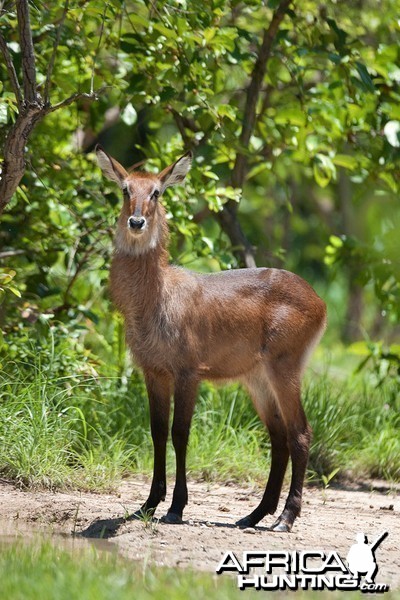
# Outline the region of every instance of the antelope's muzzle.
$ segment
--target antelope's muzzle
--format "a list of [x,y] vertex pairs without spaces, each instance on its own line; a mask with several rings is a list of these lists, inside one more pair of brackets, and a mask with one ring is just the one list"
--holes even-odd
[[128,226],[131,231],[136,233],[138,232],[142,232],[145,228],[146,223],[146,219],[144,217],[140,217],[130,216],[128,220]]

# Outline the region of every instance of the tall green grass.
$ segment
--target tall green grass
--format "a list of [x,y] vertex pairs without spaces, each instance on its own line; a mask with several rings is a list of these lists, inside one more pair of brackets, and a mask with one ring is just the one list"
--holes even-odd
[[400,481],[400,397],[392,381],[378,387],[370,381],[368,375],[354,375],[345,381],[330,380],[327,375],[309,381],[304,390],[303,401],[307,415],[313,429],[313,440],[308,471],[319,476],[339,469],[339,474],[354,478],[361,477],[379,477],[392,481]]
[[42,486],[50,488],[70,486],[88,489],[110,488],[127,472],[141,465],[136,460],[140,454],[137,448],[145,441],[145,416],[142,428],[136,424],[128,428],[127,423],[131,419],[129,402],[123,406],[123,415],[113,401],[117,389],[112,389],[109,379],[104,382],[108,394],[102,395],[102,379],[72,376],[56,377],[38,364],[32,366],[27,374],[25,368],[19,368],[13,365],[13,375],[0,374],[0,470],[6,476],[26,486]]
[[[235,578],[227,574],[219,576],[189,570],[166,568],[125,560],[114,554],[99,552],[94,548],[71,553],[45,542],[27,545],[19,543],[0,547],[0,581],[1,597],[7,600],[144,600],[238,600],[244,598],[259,598],[262,593],[251,590],[241,591],[237,589]],[[316,598],[320,600],[330,600],[354,598],[354,592],[310,591],[296,591],[296,598]],[[287,592],[274,592],[274,598],[287,598]],[[390,593],[384,597],[396,597]]]
[[[70,486],[82,489],[110,489],[125,475],[138,471],[150,472],[152,465],[152,446],[149,428],[148,404],[144,386],[140,376],[134,372],[130,378],[59,374],[34,361],[31,365],[13,363],[12,368],[5,368],[0,376],[0,473],[26,486],[44,486],[50,488]],[[325,374],[308,378],[303,393],[305,410],[314,432],[308,474],[311,479],[326,477],[338,468],[338,475],[378,477],[400,481],[400,398],[389,385],[376,388],[360,375],[340,383]],[[194,476],[208,479],[265,480],[269,463],[269,444],[268,437],[245,392],[235,385],[217,389],[205,383],[200,391],[192,427],[188,456],[188,470]],[[167,466],[170,473],[174,472],[174,457],[172,447],[169,443]]]

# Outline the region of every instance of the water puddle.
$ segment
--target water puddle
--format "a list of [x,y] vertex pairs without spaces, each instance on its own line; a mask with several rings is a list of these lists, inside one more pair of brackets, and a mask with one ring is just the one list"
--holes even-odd
[[24,521],[16,520],[8,520],[0,519],[0,549],[16,543],[22,543],[30,546],[34,546],[44,542],[48,542],[61,549],[73,553],[78,553],[91,548],[102,553],[117,553],[117,548],[116,544],[106,539],[96,538],[87,538],[82,536],[64,532],[48,526],[33,525]]

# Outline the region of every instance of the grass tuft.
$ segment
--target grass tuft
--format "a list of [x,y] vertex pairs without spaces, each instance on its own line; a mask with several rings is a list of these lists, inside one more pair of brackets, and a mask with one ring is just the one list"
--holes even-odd
[[[134,372],[131,378],[67,375],[60,376],[35,362],[27,369],[25,364],[16,365],[0,374],[0,473],[24,486],[53,488],[72,487],[87,490],[112,490],[121,478],[134,472],[150,472],[152,468],[152,443],[150,435],[148,402],[142,380]],[[308,380],[303,391],[304,406],[313,431],[308,477],[322,481],[336,472],[336,477],[354,475],[366,477],[381,477],[393,481],[400,481],[400,400],[391,387],[383,385],[377,388],[358,375],[342,383],[323,375]],[[188,456],[188,469],[193,476],[208,479],[265,481],[269,465],[269,439],[246,393],[235,384],[219,389],[205,383],[201,388],[192,425]],[[175,462],[172,446],[169,442],[167,464],[169,474],[175,471]]]

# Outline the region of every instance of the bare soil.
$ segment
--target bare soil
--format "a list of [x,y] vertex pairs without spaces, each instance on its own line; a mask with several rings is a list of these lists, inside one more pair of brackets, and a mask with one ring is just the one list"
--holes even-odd
[[[241,487],[235,484],[228,485],[189,481],[189,503],[184,513],[184,525],[167,525],[155,519],[148,523],[124,518],[136,510],[146,498],[150,482],[141,476],[123,482],[115,494],[102,494],[71,492],[23,491],[6,482],[0,482],[0,539],[6,535],[29,535],[34,530],[45,529],[53,534],[76,535],[88,538],[104,538],[123,555],[131,559],[149,561],[159,565],[186,567],[213,573],[225,552],[230,549],[240,557],[244,550],[322,550],[326,552],[336,551],[345,558],[359,531],[365,533],[371,543],[381,532],[388,531],[389,535],[377,549],[375,554],[379,569],[376,581],[390,584],[392,590],[400,588],[400,507],[399,488],[383,482],[368,482],[358,485],[324,490],[314,487],[307,487],[304,492],[303,511],[290,534],[271,532],[266,528],[274,522],[274,517],[268,516],[256,528],[241,530],[234,526],[235,521],[249,513],[259,501],[263,490],[256,486]],[[156,516],[161,517],[169,506],[170,493],[165,503],[159,507]]]

